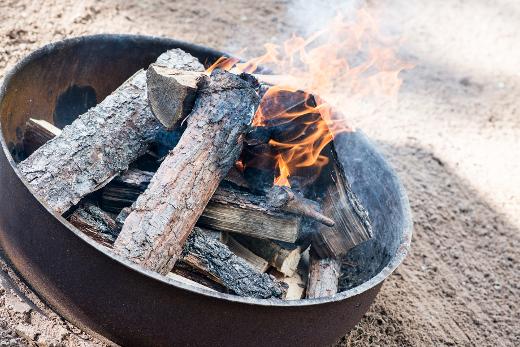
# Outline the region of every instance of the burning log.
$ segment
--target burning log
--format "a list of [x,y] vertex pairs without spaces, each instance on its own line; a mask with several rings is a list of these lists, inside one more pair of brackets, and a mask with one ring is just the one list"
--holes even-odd
[[321,258],[334,258],[338,259],[345,255],[353,247],[372,238],[373,234],[368,214],[364,207],[353,192],[350,185],[345,176],[344,170],[341,164],[335,159],[332,164],[332,176],[333,184],[328,186],[323,204],[325,213],[331,216],[335,223],[332,227],[321,225],[313,237],[313,251]]
[[195,228],[187,240],[183,253],[183,261],[202,272],[206,273],[213,279],[238,295],[259,298],[280,298],[284,297],[287,288],[283,283],[276,281],[274,277],[264,273],[260,273],[253,268],[248,262],[232,253],[229,248],[213,237],[206,234],[205,231],[199,228]]
[[103,245],[111,248],[119,231],[116,221],[112,217],[111,215],[94,205],[89,203],[85,203],[76,209],[68,218],[69,222],[91,238]]
[[291,213],[311,218],[327,226],[332,227],[336,223],[332,219],[324,215],[320,211],[319,204],[311,200],[305,198],[288,187],[282,186],[273,186],[267,195],[269,205],[275,208]]
[[122,230],[114,245],[115,250],[121,255],[151,270],[166,274],[172,269],[182,250],[183,245],[209,200],[223,178],[234,164],[242,150],[242,140],[245,133],[249,128],[260,100],[256,91],[257,82],[248,75],[237,76],[227,72],[215,70],[209,78],[204,78],[199,90],[199,96],[187,121],[187,127],[176,147],[170,152],[161,165],[144,194],[139,197],[133,211],[126,220]]
[[301,217],[276,211],[269,207],[265,197],[255,195],[229,187],[221,186],[212,197],[202,215],[198,221],[198,225],[209,228],[222,231],[243,234],[258,238],[265,238],[279,240],[289,242],[295,242],[299,238],[300,232],[302,226]]
[[55,137],[61,135],[61,130],[50,123],[44,120],[38,120],[31,118],[27,122],[23,140],[24,150],[26,155],[28,156],[38,149],[44,144]]
[[[82,197],[106,185],[115,175],[127,169],[130,163],[146,152],[148,145],[161,130],[161,126],[152,113],[148,104],[146,89],[146,73],[142,70],[135,74],[102,102],[88,111],[64,129],[60,135],[37,150],[28,158],[19,164],[19,168],[39,196],[51,206],[57,213],[61,214],[80,201]],[[158,58],[157,64],[184,70],[202,71],[203,67],[197,59],[179,49],[166,52]]]
[[225,293],[229,293],[229,290],[209,277],[205,274],[199,271],[181,260],[175,264],[175,266],[172,270],[167,276],[174,274],[182,277],[189,280],[197,283],[205,287],[216,291]]
[[337,293],[339,277],[341,273],[341,265],[339,261],[333,258],[319,259],[312,255],[311,255],[309,267],[309,275],[306,296],[308,298],[317,298],[331,296]]
[[245,236],[246,235],[235,235],[236,240],[253,252],[255,254],[266,260],[272,266],[285,276],[290,278],[295,273],[301,256],[301,247],[289,244],[283,245],[274,241],[265,239],[257,239]]

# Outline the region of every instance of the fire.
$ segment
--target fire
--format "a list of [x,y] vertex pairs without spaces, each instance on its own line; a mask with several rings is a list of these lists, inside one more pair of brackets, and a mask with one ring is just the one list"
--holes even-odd
[[[265,44],[265,55],[241,63],[235,58],[221,58],[207,70],[220,68],[236,72],[254,73],[259,66],[271,68],[277,75],[256,75],[259,79],[272,85],[264,95],[252,125],[274,128],[289,129],[283,138],[271,139],[269,143],[274,150],[277,175],[274,179],[274,184],[290,186],[289,177],[303,168],[314,168],[317,174],[329,159],[320,153],[338,133],[353,130],[341,112],[349,109],[350,104],[372,95],[382,95],[395,96],[401,84],[399,72],[412,66],[396,58],[394,42],[382,37],[374,19],[364,10],[360,10],[352,21],[340,15],[321,30],[308,37],[294,36],[281,45]],[[293,129],[288,124],[298,124]]]

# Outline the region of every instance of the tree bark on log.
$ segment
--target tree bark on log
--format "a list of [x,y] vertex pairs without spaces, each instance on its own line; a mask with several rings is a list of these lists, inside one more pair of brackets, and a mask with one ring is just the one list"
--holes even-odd
[[115,250],[121,255],[148,269],[164,274],[170,272],[181,253],[183,245],[209,200],[242,151],[244,135],[250,127],[255,112],[260,100],[256,90],[258,85],[255,79],[248,75],[239,76],[216,69],[209,78],[204,78],[199,89],[199,93],[192,112],[187,119],[187,127],[178,144],[168,155],[153,178],[147,190],[138,198],[133,211],[128,217],[118,238],[115,243]]
[[318,298],[331,296],[337,293],[339,277],[341,273],[341,265],[338,260],[330,258],[323,259],[319,259],[311,255],[309,270],[309,276],[306,297],[309,298]]
[[[162,128],[152,113],[148,103],[146,88],[146,71],[140,70],[97,106],[92,108],[64,129],[60,135],[37,150],[28,158],[19,164],[19,168],[34,189],[37,195],[49,204],[54,211],[61,214],[80,201],[82,197],[104,186],[117,174],[127,169],[130,163],[146,152],[148,145]],[[203,67],[197,59],[179,49],[175,49],[162,54],[156,62],[160,65],[185,70],[202,71]]]
[[284,298],[287,287],[284,283],[279,282],[273,277],[267,274],[258,272],[246,261],[232,253],[228,247],[216,239],[206,234],[205,231],[199,228],[195,228],[186,243],[183,253],[183,262],[188,264],[211,275],[216,280],[229,289],[238,295],[243,296],[259,298]]

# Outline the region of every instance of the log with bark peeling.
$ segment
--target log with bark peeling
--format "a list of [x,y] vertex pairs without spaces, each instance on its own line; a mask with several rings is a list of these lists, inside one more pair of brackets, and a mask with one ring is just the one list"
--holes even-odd
[[[103,101],[82,115],[70,125],[64,128],[61,134],[35,151],[31,156],[19,164],[19,168],[34,189],[37,195],[49,204],[52,209],[61,214],[80,201],[82,197],[104,186],[117,174],[127,169],[130,163],[146,152],[148,145],[162,129],[160,124],[153,115],[148,104],[146,88],[146,72],[142,70],[135,74]],[[203,67],[197,59],[179,49],[175,49],[165,53],[158,58],[157,65],[186,70],[203,71]]]
[[246,261],[232,253],[229,248],[200,228],[195,228],[186,243],[183,253],[183,262],[184,262],[212,276],[217,281],[238,295],[259,298],[283,298],[288,287],[283,283],[279,282],[273,277],[267,274],[258,272]]
[[316,257],[311,255],[309,267],[309,275],[306,296],[308,298],[316,298],[332,296],[337,293],[339,277],[341,273],[341,265],[339,261],[333,258],[319,259]]
[[193,110],[187,119],[187,127],[177,145],[164,160],[147,189],[138,199],[132,212],[128,217],[114,246],[118,253],[148,269],[164,274],[170,272],[181,253],[183,245],[209,200],[242,151],[244,134],[248,131],[260,100],[257,91],[258,84],[250,75],[239,76],[220,70],[215,70],[210,77],[204,77],[199,89]]

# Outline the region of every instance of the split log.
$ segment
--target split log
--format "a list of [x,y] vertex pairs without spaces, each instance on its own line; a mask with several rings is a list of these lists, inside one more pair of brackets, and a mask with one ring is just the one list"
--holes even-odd
[[257,255],[239,242],[232,236],[227,236],[225,243],[234,254],[245,260],[256,270],[261,273],[266,272],[269,267],[268,261],[261,257]]
[[311,255],[309,270],[309,275],[306,296],[308,298],[316,298],[332,296],[337,293],[339,277],[341,273],[341,265],[339,261],[331,258],[319,259]]
[[306,285],[306,281],[299,273],[295,272],[291,277],[287,277],[283,274],[277,271],[272,271],[272,275],[280,281],[285,283],[288,287],[287,289],[287,293],[284,299],[287,300],[298,300],[303,298],[305,293]]
[[283,246],[275,241],[264,239],[257,239],[241,235],[234,235],[237,241],[257,255],[266,260],[272,266],[287,277],[291,277],[295,272],[299,263],[302,249],[298,246],[287,244]]
[[31,118],[26,123],[24,136],[23,141],[24,151],[26,156],[30,155],[39,148],[46,143],[51,140],[56,136],[59,136],[61,133],[61,129],[57,128],[52,124],[44,120],[38,120]]
[[205,209],[197,223],[201,226],[217,230],[247,235],[258,238],[264,238],[284,241],[294,243],[299,237],[302,224],[301,217],[274,210],[268,206],[267,202],[265,197],[255,195],[225,186],[221,186],[214,194]]
[[276,281],[274,277],[264,273],[260,273],[253,268],[248,262],[232,253],[227,246],[210,236],[206,234],[204,230],[195,228],[187,240],[183,253],[183,262],[184,262],[211,276],[217,281],[238,295],[259,298],[284,298],[287,287],[283,283]]
[[175,69],[170,69],[165,67],[152,64],[147,71],[147,82],[148,98],[152,112],[164,127],[169,130],[175,128],[179,120],[182,119],[191,112],[199,82],[201,81],[203,72],[187,71]]
[[334,227],[328,227],[324,225],[320,225],[317,232],[314,233],[312,243],[314,252],[321,258],[341,258],[353,247],[374,237],[368,213],[352,190],[350,185],[346,178],[343,167],[334,157],[331,173],[333,184],[328,186],[323,204],[324,213],[332,217],[335,222]]
[[[162,128],[160,124],[153,115],[148,104],[146,88],[146,73],[142,70],[135,74],[114,92],[98,105],[92,108],[64,129],[60,135],[37,150],[28,158],[19,164],[19,168],[36,192],[54,211],[61,214],[80,201],[82,197],[104,186],[117,174],[127,169],[130,163],[146,152],[148,145]],[[166,52],[158,58],[157,64],[184,70],[202,71],[203,67],[197,59],[179,49]]]
[[[215,192],[197,223],[200,226],[226,232],[232,232],[244,234],[259,238],[267,238],[290,242],[295,242],[309,226],[301,221],[300,217],[280,212],[272,209],[267,202],[265,197],[251,194],[232,187],[228,184],[222,184]],[[117,214],[121,209],[131,206],[147,188],[154,173],[131,169],[116,178],[102,190],[101,205],[104,210]]]
[[243,146],[242,142],[244,134],[249,128],[260,100],[256,90],[258,83],[248,75],[239,76],[220,70],[215,70],[210,77],[203,78],[195,105],[187,120],[187,127],[177,145],[168,155],[153,178],[147,190],[138,199],[133,212],[129,215],[115,244],[116,252],[148,269],[164,274],[170,272],[181,253],[183,244],[221,181],[237,160]]
[[92,239],[107,247],[111,248],[117,236],[119,229],[116,222],[111,215],[94,205],[89,203],[85,203],[76,209],[68,218],[69,222]]

